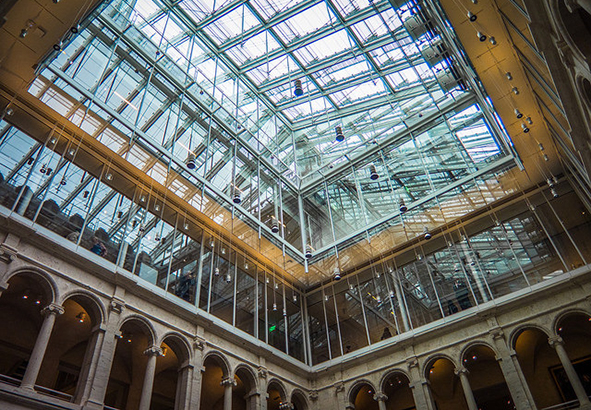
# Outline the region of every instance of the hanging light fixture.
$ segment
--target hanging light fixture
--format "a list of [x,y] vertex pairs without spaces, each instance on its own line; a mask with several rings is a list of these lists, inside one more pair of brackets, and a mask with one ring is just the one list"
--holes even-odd
[[379,173],[378,175],[377,170],[374,164],[372,164],[369,166],[370,178],[372,180],[377,180],[379,177]]
[[337,142],[341,142],[344,141],[345,137],[343,133],[342,128],[341,126],[336,126],[335,129],[336,136],[335,138]]
[[424,235],[424,239],[428,240],[431,239],[432,236],[430,232],[429,231],[428,227],[425,226],[423,231]]
[[277,221],[273,218],[272,222],[271,231],[276,234],[279,233],[279,225]]
[[233,203],[236,204],[240,204],[241,202],[241,195],[239,191],[235,190],[233,197]]
[[487,37],[486,34],[485,34],[481,32],[477,32],[477,36],[481,42],[482,42],[486,41]]
[[86,313],[82,312],[80,312],[76,317],[80,323],[83,323],[86,317]]
[[218,277],[220,275],[220,271],[219,267],[216,267],[214,270],[214,276]]
[[312,246],[309,244],[306,245],[305,257],[308,259],[312,258],[312,254],[313,250]]
[[521,119],[523,116],[523,114],[516,108],[515,107],[514,112],[515,114],[517,119]]
[[196,158],[195,154],[193,152],[189,152],[185,161],[186,166],[187,168],[192,170],[196,168],[196,161],[195,163]]
[[523,130],[524,133],[528,133],[530,130],[528,126],[526,124],[522,123],[521,126]]
[[225,275],[224,279],[226,283],[230,283],[232,282],[232,278],[229,272]]
[[404,199],[401,198],[399,202],[399,211],[402,213],[406,212],[408,209],[406,205],[405,204]]
[[294,82],[294,95],[297,96],[302,96],[303,94],[303,92],[302,83],[300,79],[296,79]]
[[333,276],[334,280],[337,281],[341,279],[341,275],[338,266],[335,266]]

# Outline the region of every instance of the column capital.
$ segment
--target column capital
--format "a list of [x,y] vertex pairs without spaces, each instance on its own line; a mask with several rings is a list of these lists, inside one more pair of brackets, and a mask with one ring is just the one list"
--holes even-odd
[[556,335],[548,338],[548,342],[555,350],[558,345],[564,345],[564,341],[563,341],[562,337]]
[[66,311],[65,310],[62,306],[52,303],[51,303],[42,309],[41,313],[45,316],[53,315],[57,316],[62,314]]
[[313,390],[309,392],[309,396],[310,400],[315,401],[318,399],[318,392],[317,390]]
[[281,402],[279,405],[279,410],[293,410],[294,408],[293,404],[288,402]]
[[382,392],[377,392],[373,395],[373,399],[376,401],[380,402],[384,402],[388,400],[388,396]]
[[261,394],[260,392],[256,390],[252,390],[244,396],[245,399],[249,399],[257,396],[261,396]]
[[220,383],[221,386],[226,387],[230,386],[231,387],[235,387],[237,384],[236,380],[232,377],[224,377]]
[[454,373],[459,376],[464,375],[468,376],[469,372],[467,368],[463,366],[460,366],[455,369],[454,368]]
[[150,357],[151,356],[163,356],[163,352],[161,348],[158,346],[153,345],[153,346],[148,347],[143,353],[145,355]]

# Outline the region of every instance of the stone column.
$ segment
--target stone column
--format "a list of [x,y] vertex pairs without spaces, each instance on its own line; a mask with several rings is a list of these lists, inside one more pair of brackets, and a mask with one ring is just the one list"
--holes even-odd
[[516,410],[532,410],[536,408],[534,400],[524,375],[523,374],[514,350],[509,350],[505,340],[503,331],[499,328],[495,328],[489,332],[495,346],[500,355],[496,357],[514,403]]
[[76,391],[74,397],[74,403],[82,404],[87,400],[94,382],[93,378],[89,377],[95,372],[102,344],[103,344],[106,327],[104,324],[99,324],[92,329],[92,334],[85,355]]
[[383,392],[379,392],[374,394],[373,399],[377,401],[378,403],[379,410],[386,410],[386,402],[388,399],[387,394],[386,396]]
[[115,354],[119,333],[118,329],[120,316],[126,304],[120,299],[115,298],[111,300],[109,308],[109,315],[107,321],[106,327],[96,362],[96,366],[93,373],[89,373],[89,379],[92,381],[86,402],[85,404],[83,400],[83,409],[102,409],[111,370],[112,362]]
[[235,385],[236,387],[236,382],[234,378],[232,377],[226,377],[221,381],[220,385],[224,387],[224,401],[223,410],[232,410],[232,390]]
[[409,384],[415,403],[415,407],[418,409],[435,410],[435,405],[430,390],[429,382],[421,376],[419,368],[417,357],[411,357],[406,361],[410,376],[410,384]]
[[346,409],[347,404],[351,404],[348,398],[344,396],[346,395],[344,383],[341,381],[334,384],[335,392],[335,393],[337,404],[336,408],[339,409],[343,408],[343,405]]
[[175,409],[188,409],[190,406],[190,399],[191,383],[193,372],[193,367],[190,363],[186,363],[180,367],[178,373],[178,377],[175,400]]
[[194,369],[191,375],[191,379],[189,383],[188,404],[187,409],[194,410],[199,410],[200,406],[202,384],[203,374],[205,370],[203,366],[203,352],[206,346],[206,342],[201,336],[196,336],[193,342],[193,361],[192,361]]
[[38,335],[26,369],[25,374],[21,383],[21,388],[33,390],[38,376],[39,372],[49,341],[55,322],[57,316],[64,313],[64,308],[58,305],[52,303],[43,309],[41,313],[45,316],[43,323]]
[[479,410],[475,400],[468,378],[468,371],[465,367],[461,366],[455,370],[455,374],[459,376],[464,393],[468,406],[469,410]]
[[261,405],[260,400],[261,395],[258,391],[254,390],[246,394],[245,398],[247,402],[247,410],[259,410],[261,409]]
[[148,410],[150,407],[151,398],[152,394],[154,377],[155,377],[155,371],[157,358],[162,355],[162,349],[158,346],[152,346],[144,351],[144,355],[148,356],[148,360],[146,365],[142,390],[139,407],[140,410]]
[[555,350],[558,355],[562,365],[565,371],[571,385],[576,395],[580,405],[580,409],[591,410],[591,403],[577,374],[572,364],[564,347],[564,340],[559,336],[554,336],[549,338],[548,342]]

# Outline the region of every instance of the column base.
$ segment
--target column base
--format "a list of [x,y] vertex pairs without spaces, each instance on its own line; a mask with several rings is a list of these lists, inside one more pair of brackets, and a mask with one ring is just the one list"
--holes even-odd
[[30,385],[26,384],[28,385],[23,385],[19,386],[19,388],[28,392],[31,392],[36,393],[35,388],[34,390],[34,385]]

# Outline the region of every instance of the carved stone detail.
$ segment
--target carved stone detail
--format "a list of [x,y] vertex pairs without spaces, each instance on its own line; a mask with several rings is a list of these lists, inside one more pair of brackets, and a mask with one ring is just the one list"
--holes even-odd
[[265,379],[266,379],[268,375],[268,371],[266,367],[262,366],[261,365],[258,369],[258,374],[260,378]]
[[113,298],[110,302],[109,306],[110,310],[116,313],[121,314],[123,310],[124,310],[126,305],[124,301],[120,299],[116,298]]
[[18,250],[17,249],[10,246],[5,243],[1,243],[3,244],[0,244],[0,260],[5,263],[8,264],[15,260],[16,259],[18,254]]

